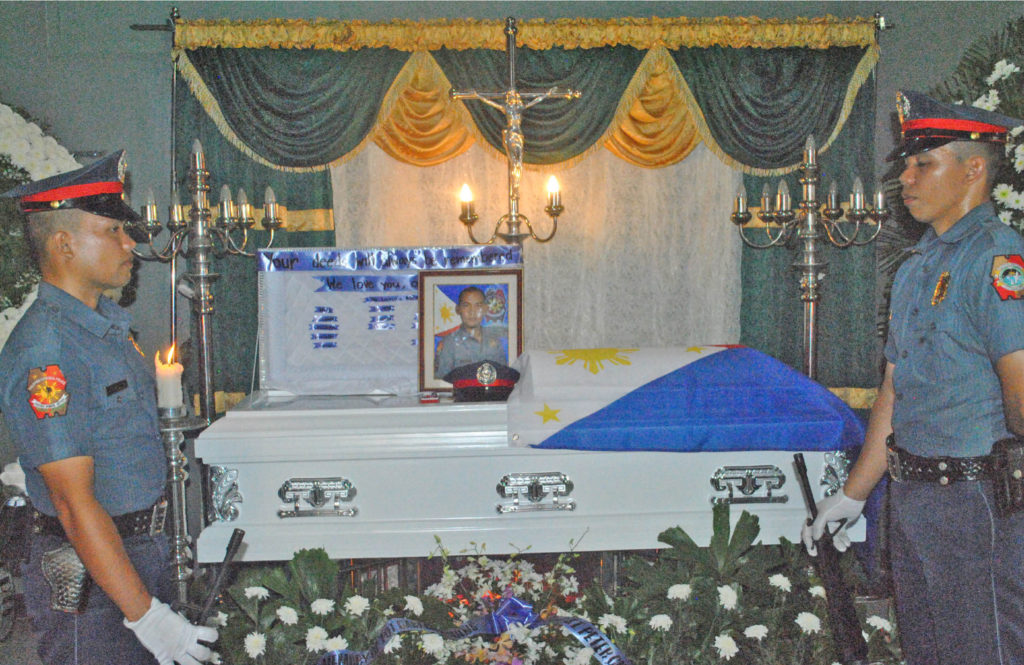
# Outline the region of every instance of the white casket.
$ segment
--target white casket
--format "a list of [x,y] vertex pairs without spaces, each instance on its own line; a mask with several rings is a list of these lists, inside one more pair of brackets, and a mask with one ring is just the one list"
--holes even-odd
[[[421,557],[436,551],[438,541],[452,553],[482,547],[489,553],[626,550],[659,548],[658,533],[678,524],[699,543],[707,543],[711,534],[711,507],[714,502],[730,502],[734,521],[743,509],[759,516],[762,542],[796,541],[807,511],[794,471],[792,452],[784,450],[701,452],[580,451],[509,446],[505,403],[421,404],[417,399],[326,396],[276,396],[256,392],[204,431],[196,442],[196,455],[209,469],[206,501],[210,523],[200,534],[196,548],[199,562],[220,561],[234,527],[246,530],[238,561],[288,560],[298,549],[322,547],[334,558]],[[819,497],[827,485],[837,486],[844,473],[842,453],[805,452],[811,483]],[[863,540],[862,522],[852,534]]]

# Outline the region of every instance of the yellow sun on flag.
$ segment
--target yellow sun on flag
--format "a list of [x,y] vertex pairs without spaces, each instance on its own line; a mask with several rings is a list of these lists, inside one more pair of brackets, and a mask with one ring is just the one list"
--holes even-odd
[[630,359],[623,354],[637,352],[636,348],[594,348],[590,349],[564,349],[560,351],[549,352],[562,355],[555,360],[557,365],[571,365],[581,360],[585,369],[595,375],[603,370],[605,361],[617,365],[631,365]]
[[440,310],[440,314],[442,318],[445,323],[452,321],[454,313],[447,305],[443,305]]
[[543,409],[534,413],[542,418],[542,424],[546,423],[552,420],[559,421],[558,414],[562,409],[553,409],[545,403]]

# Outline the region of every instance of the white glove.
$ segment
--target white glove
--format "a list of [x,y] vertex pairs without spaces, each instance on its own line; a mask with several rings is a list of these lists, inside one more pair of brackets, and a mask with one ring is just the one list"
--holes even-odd
[[160,665],[196,665],[209,659],[212,651],[198,641],[213,642],[219,637],[216,629],[209,627],[201,627],[193,625],[167,605],[154,597],[148,611],[134,623],[124,619],[124,625],[133,631],[142,645],[154,655]]
[[846,551],[851,543],[846,527],[850,523],[854,522],[861,514],[866,502],[862,500],[856,500],[849,497],[841,490],[817,503],[817,516],[813,523],[804,525],[801,532],[801,538],[808,553],[815,557],[817,553],[815,542],[821,539],[825,531],[827,524],[836,524],[835,528],[829,528],[835,548],[840,552]]

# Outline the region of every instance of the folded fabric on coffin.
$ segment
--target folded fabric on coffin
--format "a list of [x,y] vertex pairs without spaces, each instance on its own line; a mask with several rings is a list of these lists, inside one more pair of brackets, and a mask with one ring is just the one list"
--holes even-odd
[[527,352],[513,364],[522,376],[508,400],[508,428],[510,445],[585,450],[631,450],[696,452],[759,450],[830,451],[861,445],[865,427],[855,413],[828,389],[757,350],[733,345],[706,345],[683,348],[611,349],[577,349]]

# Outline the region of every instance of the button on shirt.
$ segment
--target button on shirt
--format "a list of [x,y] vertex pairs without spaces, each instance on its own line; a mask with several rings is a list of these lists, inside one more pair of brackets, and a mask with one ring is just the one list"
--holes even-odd
[[976,207],[940,236],[930,227],[897,272],[892,289],[889,334],[885,349],[886,359],[894,364],[893,383],[896,400],[892,420],[897,445],[921,456],[973,456],[989,454],[994,441],[1010,436],[1005,421],[1000,384],[994,363],[1004,355],[1024,348],[1024,300],[1008,296],[1009,290],[998,286],[1014,286],[1012,270],[1009,282],[998,282],[999,267],[1010,257],[1024,255],[1024,239],[997,219],[991,202]]
[[53,516],[56,512],[38,467],[49,462],[80,456],[92,457],[94,466],[94,495],[111,516],[148,508],[162,494],[166,476],[166,461],[158,428],[153,370],[129,336],[130,315],[108,298],[100,298],[96,312],[59,288],[41,282],[37,298],[12,333],[0,354],[0,405],[26,475],[27,492],[37,510]]

